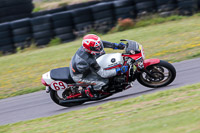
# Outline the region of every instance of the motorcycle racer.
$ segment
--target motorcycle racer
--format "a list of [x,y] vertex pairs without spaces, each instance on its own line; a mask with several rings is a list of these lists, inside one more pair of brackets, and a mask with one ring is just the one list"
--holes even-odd
[[[145,59],[145,55],[144,51],[143,46],[135,41],[126,39],[120,39],[120,41],[125,41],[126,45],[119,43],[120,44],[103,41],[97,36],[89,34],[84,37],[82,45],[77,51],[71,60],[70,67],[64,67],[53,69],[43,74],[41,81],[46,88],[50,94],[51,99],[57,104],[61,106],[68,107],[77,106],[89,101],[94,101],[104,99],[113,95],[114,94],[119,93],[128,89],[133,88],[133,82],[137,80],[140,84],[146,87],[157,89],[168,85],[173,82],[176,77],[176,70],[174,66],[166,61],[158,59]],[[115,53],[104,54],[104,47],[107,47],[115,49],[124,49],[124,53]]]
[[121,42],[119,44],[117,43],[113,43],[106,41],[102,41],[97,35],[91,34],[89,34],[83,37],[82,46],[78,49],[73,57],[72,57],[70,65],[70,73],[72,78],[76,83],[89,85],[89,86],[81,92],[88,96],[88,97],[92,99],[93,98],[98,97],[98,95],[97,91],[101,91],[102,87],[108,84],[108,78],[111,77],[115,76],[119,72],[125,73],[128,69],[128,67],[124,66],[120,68],[108,70],[105,70],[99,66],[96,60],[101,55],[105,54],[104,48],[123,49],[125,48],[125,44]]

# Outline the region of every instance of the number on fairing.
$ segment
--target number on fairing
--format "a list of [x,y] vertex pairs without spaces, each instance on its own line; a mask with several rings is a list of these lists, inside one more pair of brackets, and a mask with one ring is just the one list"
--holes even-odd
[[67,89],[68,85],[67,87],[67,84],[61,81],[54,81],[51,85],[51,87],[52,89],[57,91]]

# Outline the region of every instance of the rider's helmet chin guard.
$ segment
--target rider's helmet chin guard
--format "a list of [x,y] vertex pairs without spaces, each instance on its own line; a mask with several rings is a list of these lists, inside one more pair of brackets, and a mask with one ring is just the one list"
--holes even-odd
[[89,53],[94,55],[98,55],[104,52],[104,49],[103,44],[100,38],[101,37],[96,36],[98,35],[91,34],[89,34],[83,37],[82,45],[85,51]]

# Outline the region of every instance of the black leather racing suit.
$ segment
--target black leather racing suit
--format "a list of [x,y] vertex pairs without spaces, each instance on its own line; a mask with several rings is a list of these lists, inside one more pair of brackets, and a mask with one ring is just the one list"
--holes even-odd
[[[81,46],[72,58],[70,65],[70,72],[71,76],[76,83],[91,85],[93,86],[94,90],[99,90],[105,85],[108,83],[108,78],[111,77],[115,76],[117,74],[115,69],[107,70],[105,70],[99,66],[96,60],[96,56],[91,54],[87,52],[83,49],[83,46]],[[104,41],[102,41],[104,47],[107,48],[115,48],[115,44],[110,42]]]

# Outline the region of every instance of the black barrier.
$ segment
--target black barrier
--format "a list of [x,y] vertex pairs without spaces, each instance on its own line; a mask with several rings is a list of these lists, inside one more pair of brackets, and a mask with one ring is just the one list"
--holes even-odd
[[53,24],[53,28],[55,37],[60,38],[62,42],[67,42],[71,41],[75,39],[75,36],[73,32],[74,26],[73,27],[73,22],[72,13],[68,11],[64,11],[66,12],[55,13],[57,14],[52,15]]
[[31,17],[31,13],[34,8],[34,5],[32,4],[32,0],[2,0],[4,1],[0,1],[0,23],[11,21],[24,18],[29,17]]
[[[151,14],[156,12],[162,16],[168,16],[173,14],[188,15],[192,15],[200,9],[200,0],[104,0],[94,1],[61,7],[56,9],[49,10],[36,13],[33,13],[31,17],[10,22],[0,24],[0,49],[3,53],[10,52],[14,52],[17,47],[23,48],[28,46],[34,41],[38,46],[45,45],[49,43],[51,39],[56,38],[60,38],[62,42],[66,42],[73,41],[77,37],[81,36],[91,30],[94,30],[98,32],[106,32],[110,30],[116,23],[118,19],[131,18],[133,19]],[[28,11],[32,10],[33,6],[30,2],[33,0],[12,0],[6,1],[6,0],[1,3],[0,8],[0,23],[3,19],[2,16],[8,15],[15,12],[9,7],[14,6],[18,8],[22,8],[18,2],[21,2],[21,5],[27,5],[30,9],[25,8],[18,11],[16,11],[17,15],[22,17],[24,15],[26,18],[26,14],[22,11]]]

